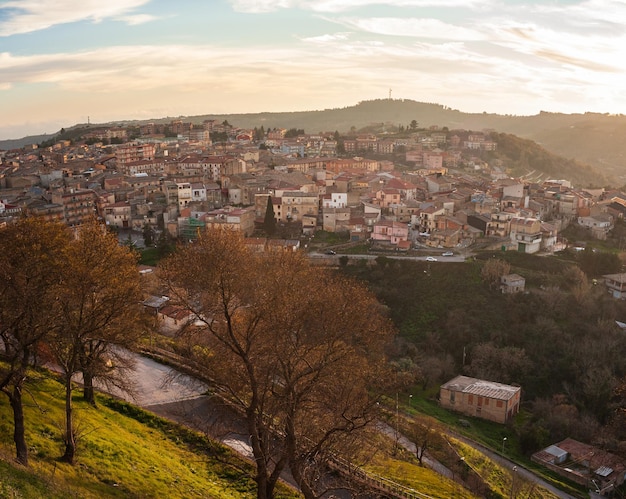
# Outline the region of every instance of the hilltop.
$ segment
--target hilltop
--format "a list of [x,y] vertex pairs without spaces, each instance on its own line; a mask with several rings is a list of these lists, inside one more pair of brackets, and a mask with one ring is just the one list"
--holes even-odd
[[[380,99],[360,102],[356,105],[333,109],[275,113],[271,112],[240,114],[201,115],[177,118],[199,124],[206,119],[226,120],[235,126],[243,128],[265,127],[302,128],[309,133],[337,130],[341,133],[377,126],[381,129],[406,126],[415,119],[421,127],[437,126],[451,129],[480,130],[490,130],[517,135],[522,138],[535,141],[551,153],[588,164],[608,177],[626,177],[626,142],[621,139],[626,136],[626,116],[595,113],[569,114],[543,112],[530,116],[503,115],[486,113],[466,113],[443,105],[403,99]],[[26,144],[39,143],[52,137],[51,135],[29,136],[18,140],[0,141],[0,148],[7,149],[18,147]],[[144,122],[169,122],[173,117],[164,117],[152,120],[115,122],[115,124],[138,124]]]

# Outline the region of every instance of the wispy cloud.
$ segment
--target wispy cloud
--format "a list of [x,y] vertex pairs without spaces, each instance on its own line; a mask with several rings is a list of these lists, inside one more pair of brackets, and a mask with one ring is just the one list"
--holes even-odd
[[373,18],[351,19],[342,19],[339,21],[348,26],[373,34],[436,39],[472,41],[484,39],[484,36],[478,31],[471,29],[444,22],[437,19],[419,18],[408,18],[377,17]]
[[87,20],[93,22],[100,22],[105,19],[111,18],[137,20],[136,16],[130,14],[137,8],[147,4],[151,0],[56,0],[52,3],[48,0],[8,0],[0,3],[0,29],[0,36],[7,36],[43,30],[57,25]]
[[114,19],[119,20],[131,26],[136,25],[144,24],[153,21],[157,19],[157,17],[151,15],[145,14],[139,14],[135,15],[121,16]]
[[546,27],[528,23],[524,24],[513,22],[502,22],[490,28],[492,43],[505,47],[514,52],[531,55],[544,61],[560,65],[574,66],[591,71],[625,73],[622,63],[623,55],[623,48],[626,44],[626,33],[615,36],[610,34],[585,32],[577,33],[567,33]]
[[281,9],[296,8],[318,12],[335,13],[375,5],[384,6],[405,7],[457,7],[470,8],[479,6],[492,4],[494,0],[230,0],[234,9],[241,12],[260,13],[275,11]]
[[350,33],[336,33],[334,34],[327,34],[311,37],[306,37],[301,39],[302,41],[307,42],[319,44],[324,44],[333,43],[339,41],[343,42],[349,39]]

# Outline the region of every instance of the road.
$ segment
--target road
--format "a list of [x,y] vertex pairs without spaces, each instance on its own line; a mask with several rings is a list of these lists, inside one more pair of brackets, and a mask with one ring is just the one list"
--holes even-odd
[[439,255],[433,256],[415,256],[391,254],[350,254],[340,255],[342,254],[331,255],[315,252],[311,252],[307,255],[314,260],[319,259],[331,261],[338,261],[343,256],[345,256],[350,259],[357,259],[374,260],[379,257],[382,257],[390,259],[415,261],[428,261],[427,258],[434,258],[437,260],[432,263],[442,263],[465,262],[466,256],[456,254],[449,257],[444,257]]

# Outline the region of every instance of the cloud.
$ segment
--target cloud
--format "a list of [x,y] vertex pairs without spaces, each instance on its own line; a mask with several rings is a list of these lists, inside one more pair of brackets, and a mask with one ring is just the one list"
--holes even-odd
[[416,8],[423,7],[457,7],[470,8],[492,4],[493,0],[229,0],[236,11],[251,13],[264,13],[283,9],[296,8],[318,12],[334,13],[347,11],[353,9],[376,5],[394,7],[412,7]]
[[53,6],[49,0],[10,0],[0,4],[0,19],[4,18],[0,23],[0,36],[8,36],[27,33],[46,29],[56,25],[88,20],[99,22],[108,18],[119,18],[125,16],[137,8],[146,4],[151,0],[54,0]]
[[115,18],[131,26],[143,24],[156,20],[157,18],[154,16],[146,14],[139,14],[135,15],[122,16],[117,18]]
[[491,26],[490,30],[492,43],[509,49],[513,52],[530,55],[549,63],[576,67],[594,72],[608,72],[625,73],[622,65],[623,49],[626,44],[626,34],[615,36],[611,34],[586,32],[569,32],[529,23],[522,24],[515,22],[501,22]]
[[301,40],[305,42],[315,43],[320,44],[326,44],[335,42],[340,41],[345,41],[349,39],[350,33],[336,33],[334,34],[328,34],[311,37],[302,38]]
[[540,14],[551,16],[559,16],[560,22],[567,26],[588,29],[605,29],[612,26],[617,32],[621,32],[626,21],[626,3],[622,0],[586,0],[578,3],[565,6],[557,4],[542,4],[530,5],[520,10],[525,10],[532,15]]
[[475,40],[480,40],[485,38],[481,33],[475,30],[458,26],[443,22],[437,19],[403,18],[367,18],[363,19],[346,19],[340,20],[343,24],[374,34],[423,38],[455,40],[462,40],[466,41]]

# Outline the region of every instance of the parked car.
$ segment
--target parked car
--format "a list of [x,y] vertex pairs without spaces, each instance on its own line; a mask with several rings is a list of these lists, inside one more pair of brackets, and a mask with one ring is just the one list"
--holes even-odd
[[326,253],[328,255],[336,255],[336,252],[333,250],[327,250]]
[[454,254],[455,253],[449,251],[447,252],[442,253],[442,256],[447,257],[453,256]]
[[437,260],[437,258],[431,256],[427,256],[429,257],[426,257],[426,261],[431,262],[436,262]]

